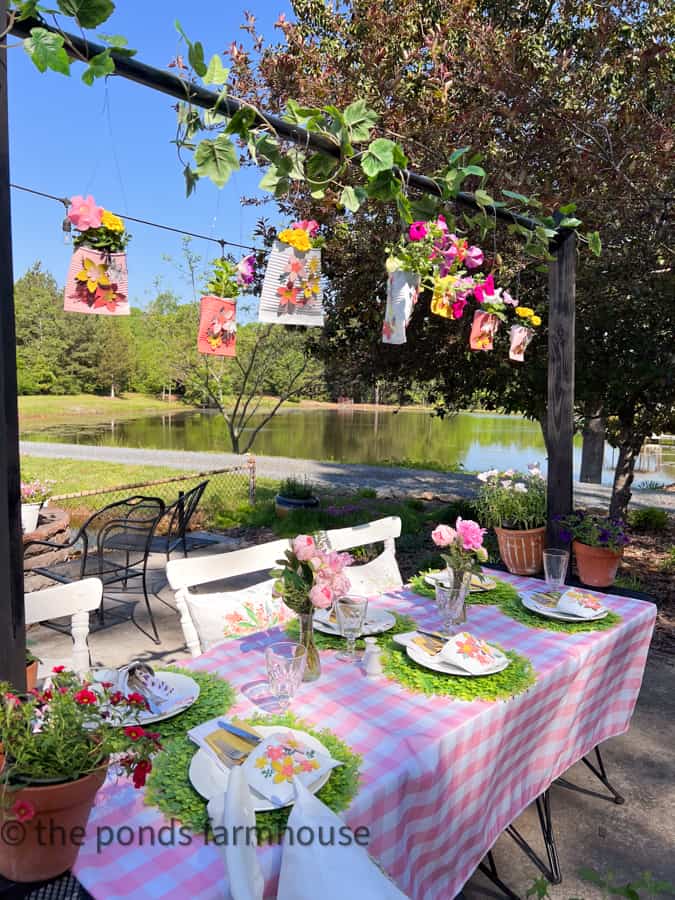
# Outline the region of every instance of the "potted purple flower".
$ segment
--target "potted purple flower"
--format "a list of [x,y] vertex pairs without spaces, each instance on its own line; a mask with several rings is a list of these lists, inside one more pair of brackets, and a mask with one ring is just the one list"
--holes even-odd
[[571,542],[576,559],[579,578],[585,585],[593,587],[608,587],[613,583],[625,548],[629,541],[623,520],[613,517],[606,517],[589,514],[582,511],[576,511],[569,516],[559,518],[559,537],[566,542]]
[[51,486],[54,482],[50,481],[42,482],[38,480],[21,483],[21,500],[22,528],[25,533],[30,533],[35,531],[37,527],[39,514],[40,510],[52,493]]

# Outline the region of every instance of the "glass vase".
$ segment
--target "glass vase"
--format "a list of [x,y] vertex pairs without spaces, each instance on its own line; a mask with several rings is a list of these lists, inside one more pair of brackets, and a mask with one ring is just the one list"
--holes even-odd
[[320,677],[321,671],[320,656],[314,641],[313,621],[314,611],[304,614],[299,612],[298,616],[300,623],[300,642],[304,647],[306,651],[306,663],[303,678],[303,682],[311,682],[316,680]]
[[469,591],[471,582],[471,573],[460,570],[454,570],[448,566],[443,583],[437,582],[436,587],[436,602],[443,624],[443,631],[447,634],[453,634],[459,631],[466,622],[466,597]]

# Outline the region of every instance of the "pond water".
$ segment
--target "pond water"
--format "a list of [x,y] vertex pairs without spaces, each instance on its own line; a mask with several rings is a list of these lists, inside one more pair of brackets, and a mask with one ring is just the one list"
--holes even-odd
[[[304,409],[290,407],[277,415],[257,436],[253,451],[261,455],[376,464],[388,461],[407,460],[433,462],[449,467],[461,466],[472,472],[494,467],[525,469],[528,463],[538,461],[545,467],[545,452],[539,424],[514,416],[463,412],[451,418],[440,419],[422,410],[379,411],[351,409]],[[23,434],[24,439],[95,445],[199,451],[229,451],[231,447],[224,424],[218,414],[206,411],[187,411],[97,424],[62,425]],[[635,480],[675,481],[675,447],[664,447],[660,452],[643,454],[642,468]],[[614,451],[606,446],[603,483],[611,483]],[[581,443],[578,437],[575,443],[575,478],[580,464]]]

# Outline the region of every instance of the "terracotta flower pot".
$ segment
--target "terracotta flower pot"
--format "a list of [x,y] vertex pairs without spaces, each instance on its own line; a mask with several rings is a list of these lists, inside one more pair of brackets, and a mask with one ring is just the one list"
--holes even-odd
[[616,551],[608,548],[587,545],[577,541],[573,541],[573,549],[576,559],[579,578],[583,584],[593,587],[607,587],[613,584],[623,554],[623,550]]
[[31,663],[26,665],[26,690],[29,691],[35,689],[37,681],[38,664],[38,660],[33,660]]
[[542,527],[528,530],[515,530],[495,527],[501,559],[512,574],[523,575],[533,575],[539,573],[543,567],[543,551],[545,547],[546,528]]
[[[85,833],[85,829],[97,792],[104,781],[107,767],[105,766],[76,781],[40,786],[28,786],[12,792],[9,797],[9,809],[0,805],[0,874],[10,880],[23,883],[51,879],[69,870],[74,864]],[[26,821],[19,822],[11,810],[22,801],[35,810],[35,815]],[[13,820],[11,828],[3,826]]]

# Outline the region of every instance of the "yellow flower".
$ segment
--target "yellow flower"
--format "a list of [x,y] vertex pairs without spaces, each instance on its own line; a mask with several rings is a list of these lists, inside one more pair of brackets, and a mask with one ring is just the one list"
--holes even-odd
[[540,325],[542,320],[539,316],[535,315],[533,315],[530,320],[531,324],[536,327]]
[[86,282],[88,292],[94,294],[98,286],[105,287],[110,286],[111,283],[107,274],[107,267],[102,264],[97,264],[88,258],[84,258],[83,263],[83,268],[75,277],[77,281]]
[[108,210],[104,210],[101,220],[103,226],[109,230],[121,233],[124,231],[124,224],[121,218],[117,216]]
[[312,248],[311,241],[307,232],[303,229],[286,229],[279,234],[279,240],[290,245],[301,252],[305,252]]
[[523,318],[528,318],[532,316],[534,312],[531,308],[518,306],[515,311],[517,315]]

